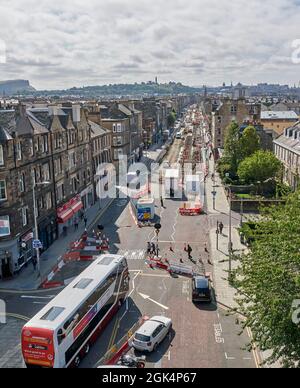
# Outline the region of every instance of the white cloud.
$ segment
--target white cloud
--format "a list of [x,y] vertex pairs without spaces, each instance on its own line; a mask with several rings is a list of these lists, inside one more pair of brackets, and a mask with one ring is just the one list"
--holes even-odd
[[262,2],[258,0],[188,0],[104,0],[67,0],[63,1],[29,0],[25,2],[20,0],[0,1],[0,23],[1,39],[5,42],[7,50],[7,62],[0,64],[0,79],[17,78],[27,78],[37,88],[58,88],[115,82],[137,82],[152,79],[157,75],[161,81],[175,80],[194,85],[211,84],[219,84],[224,81],[255,83],[260,81],[290,83],[298,83],[300,76],[300,68],[292,60],[293,49],[292,42],[300,37],[299,28],[300,4],[295,0],[266,0]]

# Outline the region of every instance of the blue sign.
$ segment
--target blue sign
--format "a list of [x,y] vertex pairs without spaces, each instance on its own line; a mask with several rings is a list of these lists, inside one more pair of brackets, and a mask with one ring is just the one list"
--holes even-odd
[[43,245],[40,240],[34,240],[33,243],[33,248],[35,249],[39,249],[43,248]]

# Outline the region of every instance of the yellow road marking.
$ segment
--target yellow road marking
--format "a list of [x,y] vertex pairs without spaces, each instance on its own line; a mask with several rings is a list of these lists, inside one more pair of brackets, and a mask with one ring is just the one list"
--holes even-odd
[[0,316],[9,317],[18,319],[23,320],[27,322],[31,319],[28,317],[17,314],[9,313],[0,313]]
[[114,344],[117,334],[119,328],[120,320],[121,319],[117,318],[114,326],[110,340],[107,351],[108,353],[111,350]]

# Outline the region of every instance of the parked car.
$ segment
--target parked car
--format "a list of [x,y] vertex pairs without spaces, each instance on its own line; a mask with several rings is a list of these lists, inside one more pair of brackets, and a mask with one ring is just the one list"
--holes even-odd
[[202,276],[194,276],[192,280],[192,300],[194,303],[205,302],[211,303],[212,301],[212,291],[210,281],[206,277]]
[[182,136],[181,132],[177,132],[176,137],[176,139],[180,140],[182,137]]
[[150,353],[156,350],[157,348],[163,341],[172,329],[172,323],[171,319],[161,316],[156,316],[149,320],[144,323],[139,330],[135,333],[133,341],[133,347],[137,350],[143,352],[148,352]]

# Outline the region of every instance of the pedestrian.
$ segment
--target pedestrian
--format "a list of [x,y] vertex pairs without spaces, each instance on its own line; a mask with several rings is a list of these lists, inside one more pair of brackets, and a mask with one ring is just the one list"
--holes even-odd
[[151,243],[149,241],[147,244],[147,254],[150,255],[152,251],[151,247]]
[[151,246],[151,254],[154,254],[155,252],[155,245],[152,241]]
[[74,221],[74,225],[75,231],[77,231],[79,227],[79,223],[77,217]]
[[34,272],[36,271],[37,265],[37,258],[35,257],[33,257],[32,261]]
[[81,210],[80,213],[80,220],[83,221],[84,219],[85,214],[83,210]]
[[85,230],[87,228],[87,224],[88,220],[86,215],[84,215],[84,216]]
[[222,222],[220,222],[219,227],[220,234],[223,235],[224,226]]
[[209,254],[209,251],[206,243],[205,242],[205,246],[204,250],[206,254]]
[[193,250],[192,249],[190,245],[188,243],[187,249],[188,257],[191,261],[192,257],[192,255],[191,255]]
[[164,208],[164,203],[162,195],[160,199],[161,203],[161,207]]

